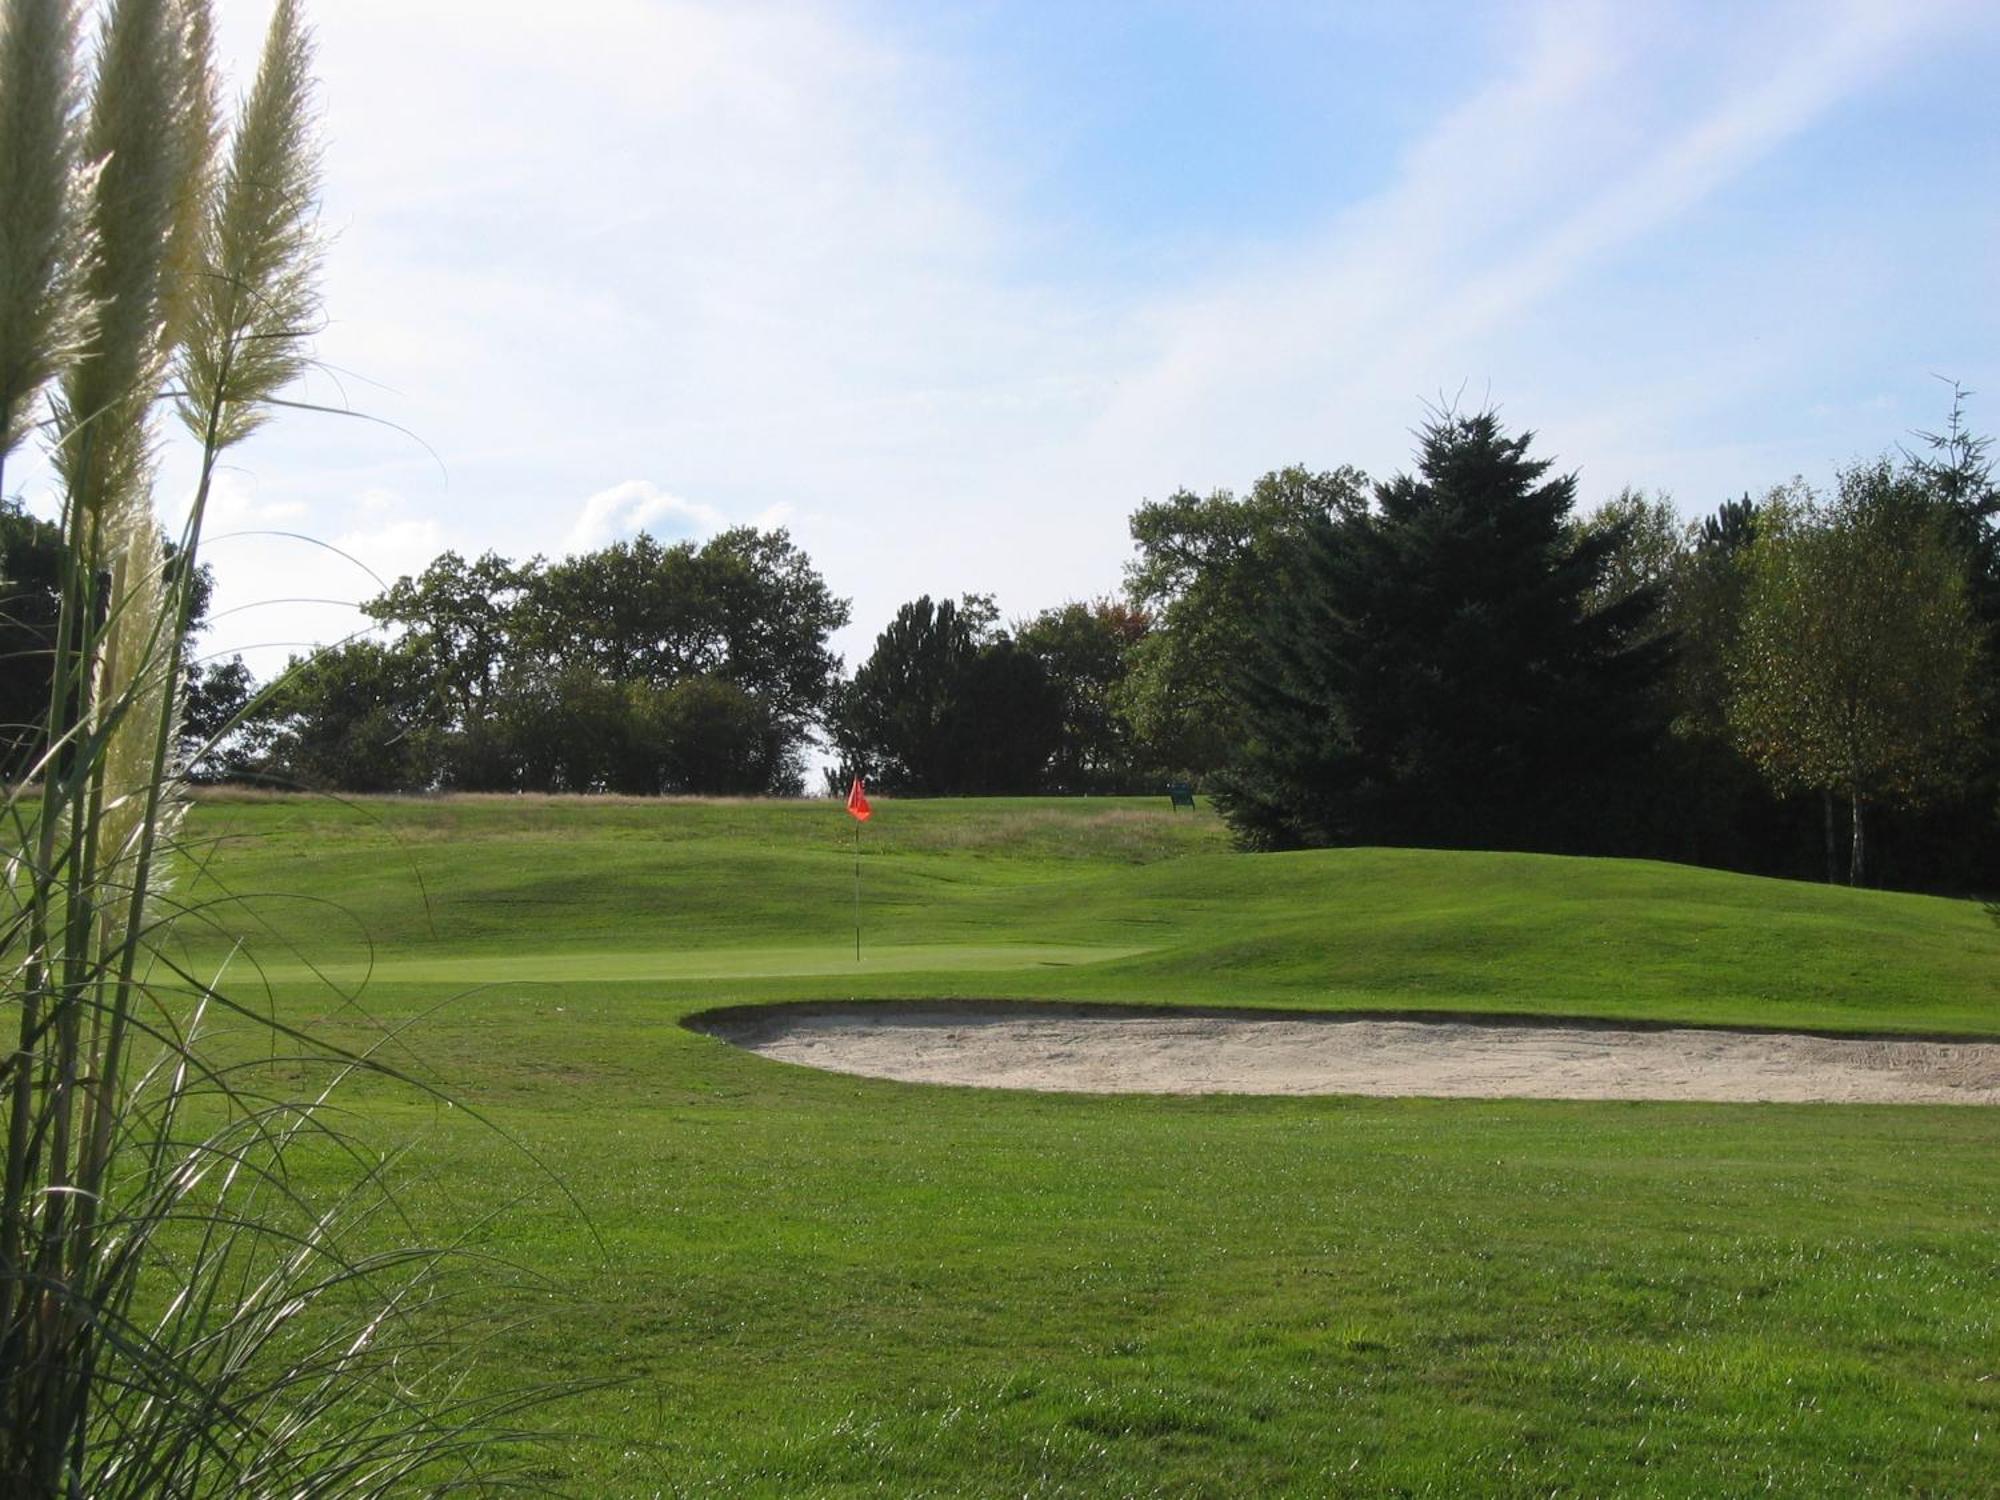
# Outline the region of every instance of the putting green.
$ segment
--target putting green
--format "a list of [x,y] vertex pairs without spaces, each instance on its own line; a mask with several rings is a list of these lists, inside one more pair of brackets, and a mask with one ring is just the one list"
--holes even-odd
[[264,963],[257,972],[272,983],[318,978],[340,984],[435,983],[461,984],[780,978],[823,975],[869,975],[938,971],[995,971],[1090,965],[1143,954],[1149,948],[1101,944],[1027,945],[886,945],[864,949],[858,963],[853,950],[818,946],[553,952],[385,957],[371,964],[345,960],[310,967],[300,963]]

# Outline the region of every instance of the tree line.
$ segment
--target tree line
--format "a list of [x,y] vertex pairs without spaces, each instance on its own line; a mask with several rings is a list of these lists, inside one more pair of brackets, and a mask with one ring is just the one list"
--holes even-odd
[[1422,430],[1417,471],[1286,518],[1294,536],[1272,603],[1240,626],[1222,736],[1232,744],[1211,783],[1241,837],[1264,848],[1373,843],[1655,856],[1743,869],[1866,880],[1878,836],[1901,883],[1971,886],[1993,881],[2000,760],[1993,647],[2000,620],[1991,465],[1958,410],[1922,454],[1850,464],[1825,496],[1796,480],[1683,527],[1668,502],[1628,492],[1579,519],[1575,484],[1490,415],[1441,415]]
[[[1133,551],[1120,592],[1007,622],[992,596],[920,597],[901,606],[850,676],[828,643],[852,614],[784,530],[732,529],[701,543],[637,538],[557,561],[448,554],[364,604],[380,634],[309,654],[262,691],[236,660],[191,675],[186,750],[206,774],[348,790],[800,794],[815,744],[835,757],[826,781],[917,795],[1152,792],[1184,779],[1211,793],[1245,844],[1269,848],[1388,843],[1656,856],[1749,870],[1967,887],[2000,880],[2000,540],[1989,442],[1969,429],[1957,389],[1946,424],[1915,447],[1845,467],[1825,494],[1795,479],[1685,525],[1666,498],[1629,491],[1581,515],[1576,481],[1491,413],[1434,412],[1421,430],[1413,470],[1376,483],[1354,468],[1268,472],[1244,493],[1181,491],[1132,513]],[[0,513],[7,587],[4,751],[15,768],[32,752],[36,634],[53,618],[51,532],[13,508]]]
[[834,701],[841,666],[827,642],[850,614],[786,533],[737,527],[700,544],[664,545],[647,535],[555,562],[446,554],[362,606],[384,632],[295,660],[270,693],[253,707],[229,753],[231,773],[358,791],[428,790],[744,794],[795,794],[804,788],[804,750]]

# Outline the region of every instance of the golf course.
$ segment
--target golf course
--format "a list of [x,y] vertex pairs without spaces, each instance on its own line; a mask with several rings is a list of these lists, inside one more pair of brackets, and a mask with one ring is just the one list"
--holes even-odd
[[[335,1097],[350,1129],[390,1151],[403,1218],[380,1235],[460,1246],[480,1262],[473,1390],[531,1381],[579,1387],[531,1419],[560,1437],[522,1450],[533,1477],[568,1495],[1099,1495],[2000,1493],[2000,1111],[1993,1107],[1056,1093],[892,1083],[767,1060],[681,1023],[719,1008],[798,1002],[991,1000],[1579,1019],[1906,1037],[2000,1038],[2000,932],[1978,903],[1788,883],[1653,863],[1417,850],[1236,854],[1210,810],[1173,814],[1164,799],[881,801],[859,837],[861,959],[855,959],[855,828],[836,802],[486,797],[342,800],[213,793],[190,816],[175,897],[196,911],[173,940],[236,1001],[406,1074],[350,1078]],[[353,1164],[329,1152],[298,1161],[331,1192]]]

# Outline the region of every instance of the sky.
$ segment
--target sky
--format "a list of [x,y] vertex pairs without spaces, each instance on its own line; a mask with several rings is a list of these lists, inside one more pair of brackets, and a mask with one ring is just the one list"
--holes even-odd
[[[740,524],[787,527],[855,615],[836,644],[855,665],[899,604],[920,594],[993,593],[1008,618],[1119,588],[1132,509],[1180,488],[1241,490],[1275,467],[1357,465],[1379,478],[1405,467],[1427,404],[1492,405],[1578,481],[1585,507],[1632,486],[1667,494],[1689,518],[1798,474],[1814,482],[1942,422],[1951,376],[1971,388],[1974,426],[2000,432],[2000,7],[1971,0],[1830,0],[1768,4],[1547,0],[1374,3],[865,0],[315,0],[325,148],[326,325],[300,398],[353,415],[288,413],[233,454],[212,507],[205,550],[218,575],[211,653],[244,652],[260,673],[366,625],[353,605],[445,550],[556,557],[646,530],[669,542]],[[247,85],[269,0],[216,0],[233,87]],[[187,452],[170,446],[161,494],[170,517],[186,502]]]

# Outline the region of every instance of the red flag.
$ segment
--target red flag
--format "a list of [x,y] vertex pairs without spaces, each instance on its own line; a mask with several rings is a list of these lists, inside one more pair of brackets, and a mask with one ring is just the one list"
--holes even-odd
[[865,822],[872,816],[872,809],[864,791],[861,779],[857,776],[853,780],[846,804],[846,811],[858,821]]

